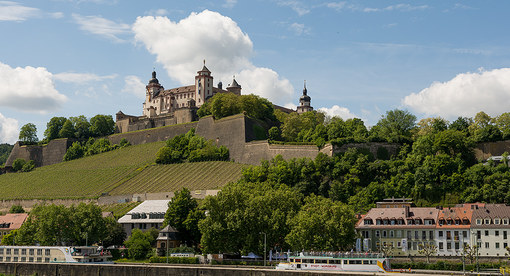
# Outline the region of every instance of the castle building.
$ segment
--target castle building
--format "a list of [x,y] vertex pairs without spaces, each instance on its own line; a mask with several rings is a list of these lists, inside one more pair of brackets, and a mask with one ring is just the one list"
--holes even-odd
[[233,93],[237,95],[241,95],[241,87],[234,78],[232,83],[224,90],[220,81],[214,88],[211,72],[205,65],[205,60],[203,68],[197,72],[194,84],[165,90],[165,88],[160,84],[155,71],[152,72],[152,77],[146,86],[146,96],[143,105],[143,116],[137,116],[127,115],[120,111],[116,115],[116,120],[117,132],[121,133],[151,128],[196,121],[197,119],[196,111],[210,98],[219,93]]
[[311,105],[311,100],[310,96],[307,95],[306,81],[305,80],[304,86],[303,93],[299,101],[299,106],[297,106],[297,113],[300,114],[306,112],[313,111],[313,107]]

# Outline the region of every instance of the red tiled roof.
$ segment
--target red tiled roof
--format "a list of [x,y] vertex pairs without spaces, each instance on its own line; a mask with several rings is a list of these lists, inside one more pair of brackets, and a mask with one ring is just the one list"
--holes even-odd
[[0,216],[0,225],[9,224],[9,228],[0,228],[0,230],[12,230],[19,229],[24,222],[28,216],[28,214],[24,213],[20,213],[18,214],[7,214],[3,216]]

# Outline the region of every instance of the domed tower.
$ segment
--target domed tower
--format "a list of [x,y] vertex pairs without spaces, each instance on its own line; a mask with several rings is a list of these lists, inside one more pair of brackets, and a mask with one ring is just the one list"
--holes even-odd
[[[164,90],[163,86],[161,85],[156,77],[156,73],[154,70],[152,73],[152,77],[149,81],[148,85],[146,87],[146,98],[143,104],[143,115],[149,117],[149,115],[155,115],[149,113],[154,113],[159,114],[161,111],[161,105],[163,104],[162,100],[158,98],[159,93]],[[150,109],[153,109],[153,111],[149,112]]]
[[213,96],[213,76],[212,78],[211,73],[209,70],[205,65],[205,61],[204,59],[204,64],[203,69],[197,72],[197,76],[195,78],[195,92],[196,106],[200,106],[204,103],[206,99]]
[[241,95],[241,87],[237,82],[235,79],[235,77],[234,75],[232,83],[226,88],[226,90],[233,93],[237,95]]
[[304,87],[302,96],[300,98],[300,104],[297,108],[297,113],[299,114],[310,111],[313,111],[313,107],[310,105],[311,101],[311,98],[307,95],[306,80],[304,83]]

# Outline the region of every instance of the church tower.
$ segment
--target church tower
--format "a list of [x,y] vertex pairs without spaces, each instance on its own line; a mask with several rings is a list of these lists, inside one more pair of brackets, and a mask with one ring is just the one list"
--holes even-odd
[[297,108],[297,113],[299,114],[310,111],[313,111],[313,107],[310,105],[311,99],[307,94],[306,81],[304,83],[304,87],[302,96],[300,98],[300,104]]
[[197,106],[201,106],[208,98],[213,96],[213,78],[210,71],[205,65],[205,59],[204,64],[202,70],[198,71],[195,80],[195,101]]
[[160,114],[162,105],[163,104],[162,100],[157,97],[164,89],[162,85],[161,85],[156,77],[156,73],[154,70],[152,73],[152,77],[149,81],[148,85],[146,87],[146,98],[143,104],[143,115],[149,117]]

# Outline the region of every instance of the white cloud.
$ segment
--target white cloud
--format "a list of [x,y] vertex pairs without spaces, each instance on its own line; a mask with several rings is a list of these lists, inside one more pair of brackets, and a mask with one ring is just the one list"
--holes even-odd
[[119,38],[119,36],[130,33],[130,25],[122,23],[117,23],[113,21],[103,18],[99,16],[82,16],[78,14],[72,14],[73,17],[76,23],[80,25],[80,29],[90,33],[105,37],[115,42],[125,42],[124,39]]
[[145,85],[138,76],[130,75],[124,78],[125,84],[122,90],[122,92],[132,94],[140,98],[144,98],[145,94]]
[[49,13],[49,16],[55,19],[59,19],[65,16],[64,15],[62,12],[55,12],[53,13]]
[[392,5],[382,8],[365,8],[364,7],[363,12],[373,12],[392,11],[399,11],[406,12],[418,10],[424,10],[430,8],[426,5],[415,6],[408,4],[395,4],[397,5]]
[[277,0],[277,4],[281,6],[285,6],[289,7],[294,11],[300,16],[302,16],[309,13],[310,11],[311,10],[302,3],[302,2],[294,0]]
[[90,82],[97,82],[109,79],[113,79],[117,77],[117,75],[115,74],[103,76],[95,75],[97,74],[85,73],[79,73],[66,72],[62,73],[54,74],[53,77],[56,80],[63,82],[69,83],[84,84]]
[[222,6],[225,8],[230,8],[234,7],[237,3],[237,0],[225,0],[225,2]]
[[43,67],[34,67],[28,66],[24,68],[19,67],[13,68],[6,64],[0,63],[0,106],[8,107],[24,111],[31,112],[46,113],[58,109],[67,99],[66,95],[61,94],[55,89],[53,81],[53,75]]
[[292,23],[289,27],[296,35],[309,34],[310,32],[310,28],[306,27],[305,26],[304,24],[294,23]]
[[133,26],[136,41],[142,42],[151,54],[155,54],[158,62],[162,64],[167,71],[169,76],[184,85],[192,84],[197,71],[201,69],[203,60],[206,59],[206,65],[211,71],[216,83],[220,81],[226,84],[232,80],[232,76],[236,74],[236,79],[242,87],[242,94],[253,93],[265,97],[276,103],[280,100],[286,102],[290,101],[290,97],[293,93],[293,89],[289,82],[270,69],[266,68],[259,68],[252,64],[250,60],[253,52],[253,44],[248,35],[244,33],[232,19],[215,12],[206,10],[200,13],[192,13],[187,17],[178,22],[173,22],[165,17],[138,17]]
[[18,139],[19,134],[18,127],[18,121],[15,119],[11,118],[7,118],[2,114],[0,112],[0,143],[5,143],[14,144]]
[[34,17],[38,17],[40,14],[40,10],[36,8],[23,6],[16,2],[6,1],[0,1],[0,21],[24,21],[30,18]]
[[429,115],[440,116],[451,120],[461,116],[472,117],[481,110],[493,116],[508,112],[510,104],[510,68],[502,68],[489,71],[485,71],[482,69],[477,73],[463,73],[458,75],[451,80],[446,82],[435,82],[430,86],[417,93],[413,93],[405,97],[402,101],[403,105],[409,107],[415,111]]
[[344,120],[357,117],[357,116],[350,112],[351,111],[347,108],[338,106],[339,105],[334,105],[330,108],[322,107],[317,109],[323,112],[332,117],[336,116],[341,118]]

